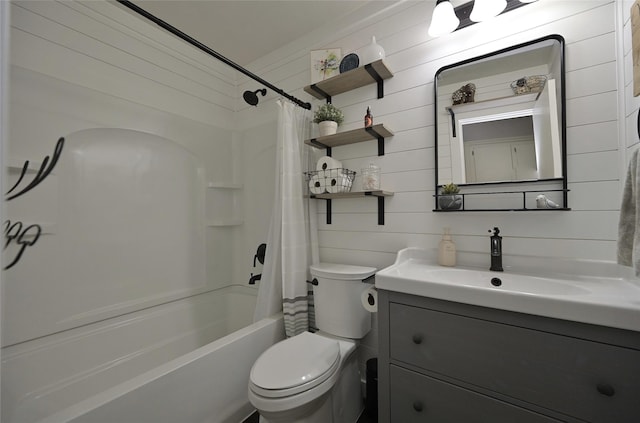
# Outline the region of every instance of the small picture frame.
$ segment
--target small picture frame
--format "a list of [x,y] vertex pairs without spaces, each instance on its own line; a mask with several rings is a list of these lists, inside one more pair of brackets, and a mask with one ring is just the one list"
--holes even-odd
[[337,48],[332,48],[330,49],[313,50],[310,52],[311,66],[311,84],[319,82],[339,74],[339,70],[341,58],[341,49]]

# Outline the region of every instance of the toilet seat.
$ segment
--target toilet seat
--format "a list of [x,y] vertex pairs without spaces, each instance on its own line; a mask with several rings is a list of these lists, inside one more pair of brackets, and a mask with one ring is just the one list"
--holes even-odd
[[267,398],[283,398],[309,390],[324,382],[337,372],[340,364],[340,347],[337,340],[305,332],[274,345],[265,351],[253,365],[250,375],[250,387],[254,393]]

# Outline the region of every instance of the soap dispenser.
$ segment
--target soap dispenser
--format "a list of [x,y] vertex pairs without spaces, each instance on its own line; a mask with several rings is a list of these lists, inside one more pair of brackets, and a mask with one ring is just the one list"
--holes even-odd
[[444,233],[441,240],[439,244],[438,259],[438,264],[442,266],[456,266],[456,249],[455,244],[451,238],[450,230],[447,226],[444,230]]

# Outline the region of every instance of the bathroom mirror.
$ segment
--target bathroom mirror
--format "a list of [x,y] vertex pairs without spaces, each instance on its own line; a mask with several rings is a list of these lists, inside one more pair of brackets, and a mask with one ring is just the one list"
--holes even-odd
[[541,184],[547,187],[557,181],[559,190],[563,190],[566,205],[566,183],[564,41],[560,35],[552,35],[443,67],[435,73],[436,191],[444,184],[471,185],[524,184],[523,190],[534,190]]

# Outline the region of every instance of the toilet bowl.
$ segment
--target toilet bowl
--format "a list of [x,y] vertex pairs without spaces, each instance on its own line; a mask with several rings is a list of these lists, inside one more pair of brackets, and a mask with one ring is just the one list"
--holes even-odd
[[358,346],[357,340],[365,336],[370,330],[370,313],[360,305],[360,295],[369,286],[361,282],[375,273],[375,268],[322,263],[311,267],[311,272],[314,277],[314,303],[319,331],[315,333],[305,332],[275,344],[264,352],[254,364],[251,370],[248,394],[250,401],[260,413],[260,421],[264,423],[355,423],[364,406],[360,393],[360,377],[356,351]]
[[359,377],[357,365],[356,342],[352,340],[338,340],[325,334],[305,332],[274,345],[260,356],[252,368],[250,376],[249,400],[261,413],[261,421],[270,423],[281,422],[321,422],[326,423],[334,421],[332,416],[333,402],[343,402],[341,398],[331,397],[331,390],[340,385],[340,391],[353,391],[359,394]]

